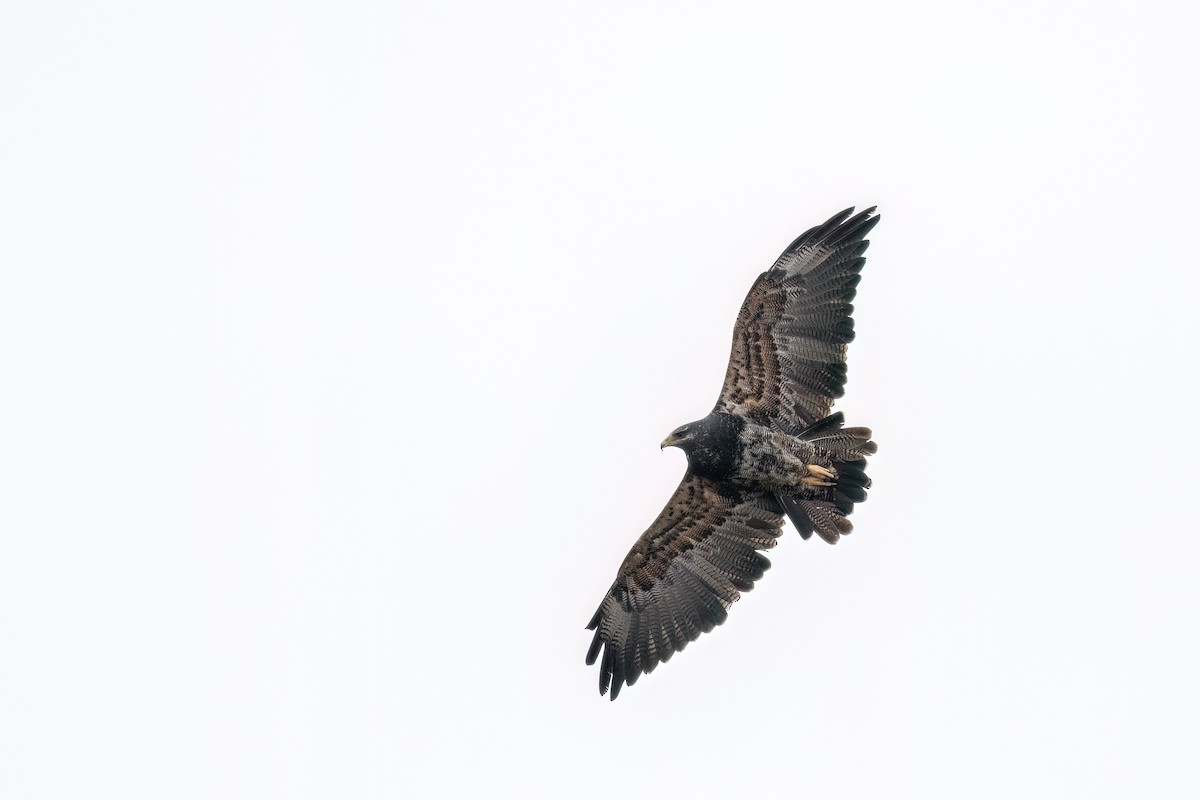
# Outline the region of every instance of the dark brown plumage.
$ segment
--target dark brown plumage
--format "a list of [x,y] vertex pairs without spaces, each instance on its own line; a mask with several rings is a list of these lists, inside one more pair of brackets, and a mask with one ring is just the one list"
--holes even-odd
[[708,417],[677,428],[662,444],[684,449],[690,468],[665,508],[624,559],[614,582],[587,627],[595,633],[585,661],[600,664],[600,692],[616,699],[623,685],[631,685],[700,635],[725,621],[729,607],[763,575],[770,562],[759,551],[774,547],[786,515],[806,540],[814,533],[832,544],[853,528],[846,518],[866,496],[865,456],[876,451],[867,428],[844,428],[842,414],[828,415],[833,401],[843,394],[847,345],[854,337],[852,306],[868,243],[864,238],[879,220],[872,207],[854,216],[851,208],[799,236],[752,286],[735,324],[731,357],[718,403]]

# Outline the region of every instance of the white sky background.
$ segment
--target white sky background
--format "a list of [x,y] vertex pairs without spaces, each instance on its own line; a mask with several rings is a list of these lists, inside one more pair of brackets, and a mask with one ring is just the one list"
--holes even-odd
[[[0,12],[0,746],[0,795],[15,798],[602,796],[649,793],[849,798],[1195,797],[1200,727],[1195,435],[1198,12],[1184,3],[964,3],[596,4],[277,4],[6,4]],[[735,314],[750,283],[795,235],[845,206],[881,206],[857,307],[845,415],[876,430],[875,488],[837,548],[786,531],[767,577],[731,611],[730,621],[610,703],[598,696],[584,628],[629,547],[663,505],[685,468],[683,453],[657,448],[672,427],[706,414],[718,394]]]

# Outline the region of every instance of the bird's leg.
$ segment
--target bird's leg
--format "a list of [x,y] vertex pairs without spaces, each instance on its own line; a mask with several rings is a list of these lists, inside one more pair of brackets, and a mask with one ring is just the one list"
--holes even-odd
[[801,478],[801,483],[808,486],[821,487],[826,487],[834,485],[836,481],[836,473],[818,465],[812,464],[805,465],[807,473]]

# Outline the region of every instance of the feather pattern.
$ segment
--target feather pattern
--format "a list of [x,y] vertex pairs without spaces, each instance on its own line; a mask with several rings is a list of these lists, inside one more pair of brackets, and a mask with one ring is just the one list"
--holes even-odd
[[599,690],[613,698],[701,635],[726,621],[730,606],[771,567],[763,551],[775,546],[786,514],[805,540],[815,535],[833,544],[854,529],[847,517],[867,496],[866,458],[877,451],[868,428],[845,427],[842,415],[828,412],[845,387],[847,346],[854,339],[853,306],[869,242],[865,238],[878,221],[873,207],[856,214],[849,208],[799,236],[753,284],[736,321],[729,363],[718,402],[707,417],[678,427],[662,444],[681,447],[688,456],[688,471],[661,514],[632,547],[587,628],[594,632],[585,662],[599,665]]
[[798,237],[754,283],[743,304],[735,326],[729,366],[715,410],[737,414],[795,433],[827,416],[834,400],[845,393],[847,344],[854,339],[853,304],[868,243],[865,237],[879,220],[873,206],[857,214],[848,208]]
[[729,607],[763,575],[770,563],[758,550],[773,548],[782,528],[782,509],[772,496],[688,473],[658,518],[638,540],[618,570],[618,576],[587,627],[595,632],[586,660],[589,665],[600,662],[600,691],[616,699],[623,685],[633,685],[641,673],[648,673],[696,638],[725,621]]

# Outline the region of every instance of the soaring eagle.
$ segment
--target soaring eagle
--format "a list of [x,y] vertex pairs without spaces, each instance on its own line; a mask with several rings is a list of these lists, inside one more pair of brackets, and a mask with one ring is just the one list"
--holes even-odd
[[615,700],[624,684],[629,685],[726,619],[728,608],[763,575],[770,561],[758,551],[774,547],[786,514],[805,540],[815,533],[831,545],[853,528],[847,517],[869,488],[865,457],[877,451],[868,428],[844,426],[843,414],[829,414],[833,401],[845,392],[847,345],[854,338],[852,306],[869,242],[864,238],[879,221],[874,206],[857,214],[849,208],[794,239],[770,269],[755,280],[735,323],[731,355],[719,399],[709,416],[674,429],[661,444],[685,451],[689,469],[663,511],[632,548],[587,628],[595,632],[585,663],[600,661],[599,691]]

